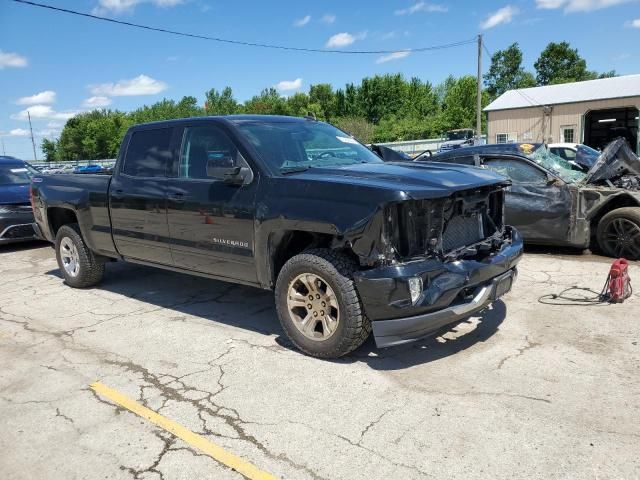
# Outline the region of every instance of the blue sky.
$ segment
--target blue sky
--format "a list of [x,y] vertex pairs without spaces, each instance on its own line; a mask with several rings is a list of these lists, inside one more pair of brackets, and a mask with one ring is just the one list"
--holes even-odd
[[[300,53],[235,46],[144,31],[0,0],[0,135],[7,154],[31,160],[33,156],[25,111],[30,110],[37,142],[58,135],[67,117],[77,112],[103,106],[127,111],[164,98],[178,99],[185,95],[194,95],[202,102],[205,90],[230,85],[241,102],[266,87],[278,85],[283,95],[308,90],[309,84],[327,82],[340,86],[376,74],[400,72],[407,77],[415,76],[435,84],[450,75],[476,74],[476,46],[468,45],[440,51],[383,56]],[[197,0],[41,0],[52,5],[143,24],[218,37],[315,48],[372,50],[397,50],[457,42],[484,33],[487,48],[492,52],[517,41],[524,52],[525,67],[530,68],[547,42],[567,40],[587,59],[588,67],[602,72],[614,69],[621,74],[640,73],[640,0],[512,0],[508,1],[400,0],[247,1]]]

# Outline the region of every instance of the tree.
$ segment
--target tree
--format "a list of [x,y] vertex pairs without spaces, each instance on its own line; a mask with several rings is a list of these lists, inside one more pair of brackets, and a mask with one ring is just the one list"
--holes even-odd
[[332,86],[327,83],[323,84],[310,85],[309,96],[310,104],[317,104],[320,108],[320,112],[315,112],[318,117],[327,121],[331,121],[335,111],[336,101]]
[[594,78],[594,72],[588,72],[586,62],[578,53],[578,49],[572,49],[567,41],[558,43],[550,42],[540,55],[534,66],[537,73],[536,78],[538,85],[546,85],[573,82],[587,80]]
[[536,85],[536,81],[533,75],[522,68],[522,52],[517,43],[513,43],[507,49],[498,51],[492,55],[490,69],[484,76],[484,82],[490,98],[494,99],[509,90],[523,88],[532,87]]
[[[475,127],[476,121],[477,95],[477,81],[475,77],[468,75],[459,78],[452,83],[450,82],[443,101],[443,122],[444,130],[460,128],[471,128]],[[488,93],[484,90],[480,105],[483,107],[488,104],[489,98]],[[483,124],[486,122],[483,115]]]
[[287,109],[289,114],[295,116],[303,116],[308,115],[309,111],[308,107],[310,102],[309,97],[306,93],[300,92],[296,92],[296,93],[287,98],[286,105],[287,103]]
[[233,93],[231,88],[227,86],[220,92],[213,88],[205,93],[205,111],[207,115],[226,115],[235,114],[240,112],[240,106],[233,96]]
[[283,115],[288,113],[285,99],[281,96],[275,88],[271,87],[261,91],[260,95],[252,97],[249,101],[245,102],[243,110],[247,113],[260,114]]
[[362,143],[367,144],[372,143],[374,139],[374,130],[375,126],[362,117],[341,117],[336,120],[336,126],[354,137]]
[[44,137],[41,144],[41,150],[45,157],[45,161],[49,162],[57,160],[57,143],[55,140],[51,140]]

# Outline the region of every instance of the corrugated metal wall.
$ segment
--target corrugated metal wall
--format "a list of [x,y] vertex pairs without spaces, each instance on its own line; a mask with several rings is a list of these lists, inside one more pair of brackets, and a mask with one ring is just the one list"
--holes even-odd
[[546,116],[543,113],[543,107],[534,107],[495,111],[488,112],[488,143],[496,143],[496,134],[516,134],[518,142],[540,142],[547,140],[558,142],[562,141],[560,131],[561,127],[575,125],[576,129],[576,142],[581,142],[583,138],[583,117],[588,111],[619,107],[635,107],[640,109],[640,97],[629,97],[631,98],[610,99],[606,100],[554,105],[550,114]]

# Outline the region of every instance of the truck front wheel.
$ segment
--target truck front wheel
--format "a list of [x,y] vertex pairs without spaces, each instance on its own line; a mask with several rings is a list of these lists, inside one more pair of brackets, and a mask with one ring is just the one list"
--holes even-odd
[[84,288],[92,286],[100,282],[104,274],[105,267],[104,262],[99,261],[93,253],[86,245],[81,235],[77,224],[68,224],[61,227],[56,234],[55,249],[57,262],[66,283],[70,286],[76,288]]
[[363,311],[352,277],[356,267],[355,262],[342,253],[327,249],[311,249],[291,258],[283,267],[278,276],[275,291],[276,306],[280,322],[287,335],[297,348],[309,355],[321,358],[335,358],[345,355],[360,346],[370,334],[371,326]]
[[612,257],[624,257],[630,260],[636,260],[640,259],[640,208],[636,207],[626,207],[616,209],[603,216],[598,225],[597,230],[597,236],[598,244],[605,254]]

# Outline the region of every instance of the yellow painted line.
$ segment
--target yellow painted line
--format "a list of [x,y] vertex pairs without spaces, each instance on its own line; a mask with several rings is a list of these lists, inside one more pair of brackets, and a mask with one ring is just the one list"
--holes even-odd
[[200,450],[226,466],[235,470],[250,480],[278,480],[276,477],[259,469],[250,463],[211,442],[204,437],[191,431],[183,426],[143,406],[117,391],[99,382],[95,382],[89,386],[98,394],[110,400],[120,406],[146,419],[181,439],[193,447]]

